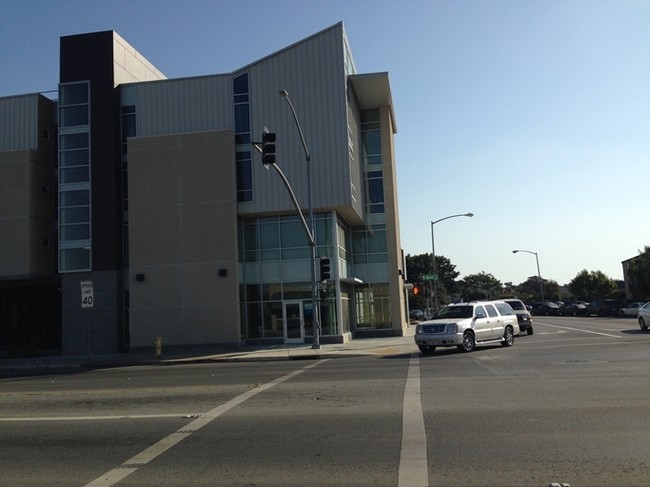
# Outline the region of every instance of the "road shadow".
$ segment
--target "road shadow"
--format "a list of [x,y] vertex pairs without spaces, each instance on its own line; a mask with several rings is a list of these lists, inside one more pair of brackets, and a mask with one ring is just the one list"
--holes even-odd
[[650,336],[650,330],[642,330],[639,328],[635,328],[637,329],[631,329],[621,330],[621,333],[631,335],[641,335]]

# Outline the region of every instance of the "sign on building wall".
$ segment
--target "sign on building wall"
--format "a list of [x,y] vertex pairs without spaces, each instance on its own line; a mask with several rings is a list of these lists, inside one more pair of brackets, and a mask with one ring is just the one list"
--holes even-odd
[[92,308],[94,303],[93,282],[91,281],[80,281],[81,289],[81,309],[88,308]]

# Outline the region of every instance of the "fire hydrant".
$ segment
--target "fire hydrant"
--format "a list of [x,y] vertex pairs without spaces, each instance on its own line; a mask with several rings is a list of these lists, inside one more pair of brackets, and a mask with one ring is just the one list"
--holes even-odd
[[162,355],[162,346],[164,342],[160,336],[156,337],[152,343],[153,343],[155,351],[155,357],[156,359],[160,359]]

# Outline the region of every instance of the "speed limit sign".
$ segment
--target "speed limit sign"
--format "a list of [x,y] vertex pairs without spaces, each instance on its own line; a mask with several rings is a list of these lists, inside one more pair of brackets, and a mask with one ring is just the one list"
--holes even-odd
[[94,303],[93,286],[93,281],[81,281],[81,305],[82,309],[85,308],[92,308]]

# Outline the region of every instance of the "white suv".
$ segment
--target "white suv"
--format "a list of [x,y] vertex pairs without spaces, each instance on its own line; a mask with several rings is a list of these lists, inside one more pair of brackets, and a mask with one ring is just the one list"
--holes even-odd
[[450,347],[455,346],[462,351],[469,352],[473,351],[477,344],[489,344],[500,343],[504,346],[513,346],[514,338],[520,331],[516,315],[511,306],[503,301],[483,301],[476,302],[453,304],[441,308],[434,318],[417,325],[414,339],[421,352],[427,354],[433,353],[437,347]]

